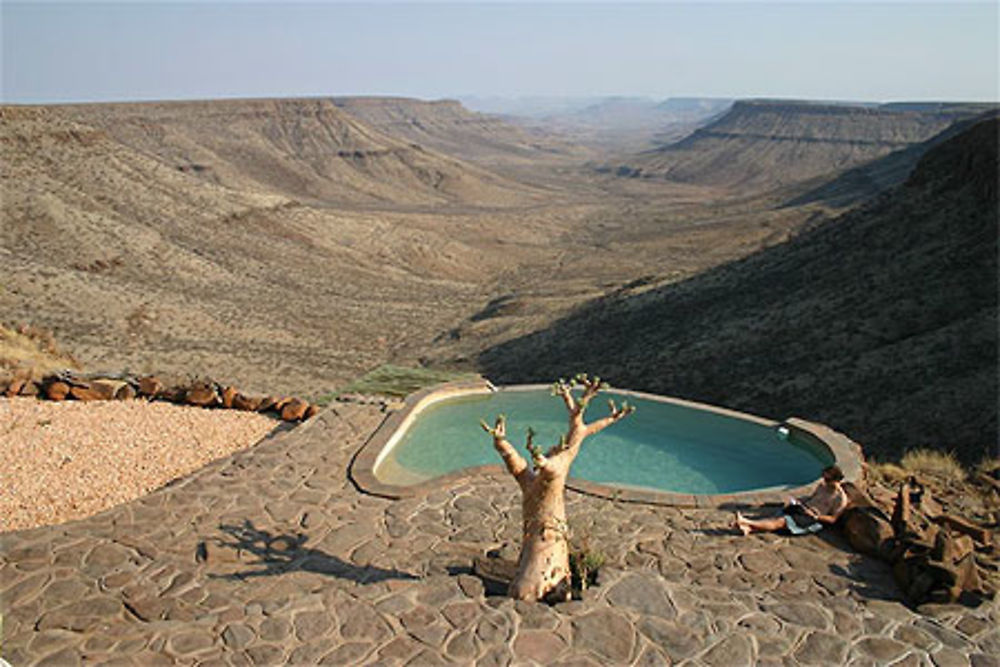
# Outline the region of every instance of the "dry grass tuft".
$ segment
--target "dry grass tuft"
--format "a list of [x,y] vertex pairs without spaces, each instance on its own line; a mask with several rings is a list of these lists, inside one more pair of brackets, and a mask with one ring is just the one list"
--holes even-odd
[[899,465],[910,474],[922,474],[940,478],[950,481],[963,481],[966,477],[966,472],[953,453],[926,449],[909,450],[902,458]]
[[66,369],[80,369],[80,364],[74,357],[59,348],[51,332],[46,330],[21,324],[12,328],[0,324],[0,379],[19,373],[28,372],[32,379],[39,379],[49,373]]
[[898,463],[890,462],[877,463],[873,461],[869,466],[869,470],[875,480],[894,487],[916,475],[921,481],[960,482],[966,480],[968,474],[953,453],[927,449],[909,450]]

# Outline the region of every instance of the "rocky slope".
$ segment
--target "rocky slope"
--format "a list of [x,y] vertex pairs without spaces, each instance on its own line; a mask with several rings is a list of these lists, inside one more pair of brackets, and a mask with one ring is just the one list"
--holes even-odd
[[523,164],[582,155],[580,148],[505,122],[497,117],[471,112],[455,100],[424,101],[408,98],[378,97],[337,97],[331,101],[336,107],[369,126],[393,136],[461,159],[490,165],[505,164]]
[[728,113],[675,144],[637,155],[622,163],[606,165],[602,169],[622,175],[755,190],[779,187],[844,170],[929,139],[956,121],[983,112],[983,107],[975,105],[959,105],[922,107],[896,106],[875,107],[786,101],[746,100],[735,103]]
[[343,112],[329,99],[259,100],[71,105],[46,108],[49,113],[98,129],[127,147],[152,156],[180,172],[230,188],[277,193],[290,198],[340,204],[367,203],[423,205],[455,202],[498,205],[524,194],[525,188],[481,169],[407,141],[404,136],[386,134]]
[[952,449],[966,462],[975,462],[997,448],[997,119],[981,122],[926,153],[903,186],[853,211],[783,243],[686,281],[631,297],[609,297],[590,304],[547,330],[487,350],[478,360],[486,375],[499,382],[544,381],[581,370],[597,373],[619,385],[716,403],[779,418],[795,415],[828,423],[861,442],[869,454],[892,458],[913,447]]
[[957,121],[942,132],[924,141],[893,152],[881,158],[865,163],[841,173],[832,179],[820,177],[818,185],[794,197],[783,205],[789,207],[819,202],[829,207],[842,208],[856,204],[883,191],[902,184],[925,153],[941,143],[959,134],[979,122],[992,116],[995,112],[989,112]]
[[[426,339],[475,303],[481,277],[511,266],[511,261],[481,248],[495,243],[498,228],[526,260],[541,252],[545,224],[513,224],[516,214],[492,206],[510,196],[530,202],[519,186],[508,188],[499,177],[479,178],[481,170],[370,131],[326,102],[225,102],[213,103],[0,108],[0,264],[6,276],[0,294],[0,312],[7,323],[23,322],[51,329],[87,366],[115,370],[127,365],[135,372],[198,369],[254,390],[297,391],[308,386],[328,389],[380,363],[414,338]],[[488,204],[489,220],[453,210],[472,201]],[[330,198],[314,204],[297,196]],[[433,216],[421,208],[437,203]],[[329,152],[352,150],[350,158]]]

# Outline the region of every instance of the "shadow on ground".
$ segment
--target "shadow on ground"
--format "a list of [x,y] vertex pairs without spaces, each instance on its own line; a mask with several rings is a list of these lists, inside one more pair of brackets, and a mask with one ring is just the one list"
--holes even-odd
[[291,534],[272,533],[255,527],[249,519],[241,525],[221,525],[219,529],[229,537],[214,540],[219,546],[254,555],[258,560],[249,564],[254,569],[222,575],[211,575],[217,578],[236,580],[265,576],[272,576],[297,571],[314,572],[333,576],[364,584],[374,583],[390,579],[415,580],[420,578],[410,573],[373,566],[358,566],[314,548],[305,547],[309,537],[301,533]]

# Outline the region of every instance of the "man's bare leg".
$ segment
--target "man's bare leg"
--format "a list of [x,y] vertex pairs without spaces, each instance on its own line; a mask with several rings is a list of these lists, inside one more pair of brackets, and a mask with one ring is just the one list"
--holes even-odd
[[740,512],[736,512],[734,527],[744,535],[748,535],[753,532],[774,532],[782,529],[786,527],[786,523],[783,516],[756,520],[746,518]]

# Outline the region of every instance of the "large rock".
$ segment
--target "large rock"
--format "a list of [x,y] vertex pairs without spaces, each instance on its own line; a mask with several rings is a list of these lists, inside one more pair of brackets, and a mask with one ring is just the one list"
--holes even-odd
[[139,388],[138,393],[140,396],[152,398],[157,396],[163,391],[164,387],[162,381],[155,376],[145,376],[140,378],[139,379]]
[[875,557],[886,558],[891,547],[891,541],[894,535],[892,527],[887,517],[877,508],[873,506],[852,508],[846,511],[841,519],[842,530],[852,547],[857,551]]
[[277,406],[281,399],[280,399],[270,395],[263,397],[257,407],[257,412],[265,412],[273,409],[276,410],[280,410]]
[[100,378],[75,385],[71,388],[70,395],[79,400],[106,400],[130,398],[134,396],[134,392],[127,382],[120,380]]
[[113,393],[109,393],[106,387],[98,386],[94,386],[90,384],[84,385],[75,385],[70,388],[70,396],[77,400],[84,401],[109,400],[113,397]]
[[285,421],[297,421],[303,419],[309,407],[309,403],[297,398],[292,398],[281,408],[281,418]]
[[45,387],[45,394],[50,400],[59,401],[64,400],[68,397],[70,390],[70,384],[57,380],[48,383]]
[[234,400],[238,393],[234,387],[230,386],[226,386],[221,392],[221,396],[222,406],[225,408],[230,409],[234,407]]
[[220,404],[221,400],[213,384],[207,383],[198,383],[191,386],[187,391],[185,397],[185,401],[189,404],[201,407],[214,407]]
[[255,412],[260,410],[261,406],[264,401],[264,397],[247,396],[241,393],[237,393],[232,400],[232,407],[237,410],[250,411]]

